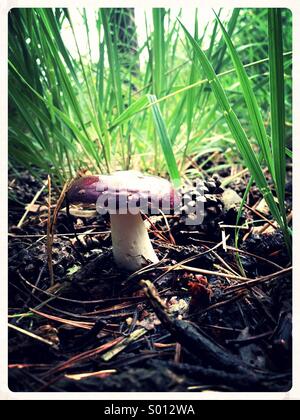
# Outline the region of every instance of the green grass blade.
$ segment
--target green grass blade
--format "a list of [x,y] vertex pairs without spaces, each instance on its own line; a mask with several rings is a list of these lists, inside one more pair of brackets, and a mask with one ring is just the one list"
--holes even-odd
[[261,149],[269,170],[272,176],[274,175],[272,153],[264,124],[261,113],[259,109],[255,95],[252,88],[251,83],[244,67],[240,59],[226,30],[217,15],[215,15],[220,26],[227,46],[240,82],[240,84],[247,107],[253,130],[258,143]]
[[[71,59],[70,54],[67,50],[63,41],[60,34],[56,19],[53,13],[52,9],[46,8],[40,11],[43,18],[44,22],[48,29],[48,30],[52,35],[54,39],[58,49],[62,55],[67,66],[74,79],[79,84],[78,78]],[[65,9],[65,13],[69,14],[68,13],[67,9]]]
[[109,130],[111,130],[122,124],[124,124],[127,120],[131,119],[134,115],[144,109],[149,102],[147,96],[142,96],[131,104],[128,108],[113,121],[109,128]]
[[180,176],[177,164],[175,158],[170,140],[167,131],[166,127],[159,108],[158,104],[155,103],[157,99],[155,95],[148,95],[149,102],[153,104],[151,108],[154,122],[156,129],[160,142],[171,180],[175,187],[179,187],[181,182],[180,180]]
[[154,91],[156,96],[160,97],[162,91],[165,87],[164,84],[165,62],[165,50],[164,27],[164,22],[165,10],[161,8],[152,8],[153,20],[153,25],[154,29],[153,34],[153,75]]
[[272,147],[274,159],[274,166],[276,187],[279,201],[281,207],[281,211],[284,212],[285,188],[286,163],[285,154],[285,115],[284,92],[284,75],[283,56],[282,33],[281,9],[268,9],[269,50],[270,85],[271,120],[271,133]]
[[[70,129],[73,134],[77,139],[81,145],[87,156],[90,160],[96,170],[95,162],[99,162],[99,158],[97,149],[94,143],[87,138],[66,113],[63,112],[53,105],[52,108],[56,114],[66,126]],[[12,70],[19,76],[21,81],[34,93],[39,100],[47,106],[49,106],[47,99],[43,98],[39,93],[34,90],[18,71],[9,60],[9,65]],[[102,166],[100,161],[100,163],[100,169]],[[90,158],[93,157],[93,160]]]
[[124,107],[122,93],[120,74],[120,68],[117,50],[116,46],[112,39],[111,33],[111,29],[109,25],[109,17],[110,9],[101,9],[101,13],[102,23],[104,29],[104,33],[106,42],[108,58],[110,67],[111,77],[112,75],[114,93],[115,95],[118,112],[120,115],[123,111]]
[[282,228],[283,225],[281,216],[271,191],[268,185],[257,158],[255,153],[252,149],[248,139],[236,115],[230,105],[222,86],[205,54],[183,24],[181,23],[183,29],[193,48],[196,52],[198,60],[201,64],[205,74],[212,89],[226,121],[239,150],[250,172],[253,176],[273,215],[273,216]]
[[292,159],[293,158],[293,154],[291,150],[289,150],[286,146],[285,151],[286,155],[290,158]]
[[[244,205],[245,204],[253,183],[253,178],[251,175],[250,181],[249,179],[248,184],[242,198],[242,201],[239,208],[236,219],[236,227],[234,232],[234,236],[235,248],[239,249],[238,248],[239,244],[238,243],[240,228],[238,227]],[[240,269],[241,275],[245,277],[246,277],[246,274],[243,267],[241,259],[238,253],[236,255],[235,253],[237,263]]]
[[[196,96],[198,92],[195,88],[187,91],[186,96],[186,116],[187,132],[187,136],[186,145],[184,151],[181,165],[183,165],[188,151],[189,142],[192,129],[192,124],[193,118],[195,114],[194,109],[196,105],[197,100]],[[195,52],[193,51],[192,61],[190,74],[189,79],[189,86],[196,82],[197,78],[199,74],[197,63],[195,59]],[[198,15],[196,12],[195,16],[194,31],[194,38],[198,40]]]
[[[222,41],[224,41],[219,51],[217,51],[213,58],[213,61],[215,65],[215,69],[216,73],[219,73],[224,63],[224,58],[226,50],[226,44],[224,40]],[[234,8],[228,23],[228,28],[227,32],[230,38],[231,38],[233,34],[236,27],[240,11],[240,9],[238,8]],[[219,19],[220,15],[220,14],[216,15]]]
[[[111,26],[109,20],[111,9],[102,8],[100,11],[102,26],[103,24],[105,43],[106,41],[107,53],[110,69],[110,76],[112,80],[113,90],[117,108],[118,115],[121,115],[124,110],[124,105],[122,93],[121,73],[119,60],[116,42],[114,42],[111,32],[112,32]],[[121,141],[121,150],[122,154],[123,168],[125,169],[126,165],[125,148],[125,143],[122,130],[120,131]],[[128,154],[130,152],[127,150]]]

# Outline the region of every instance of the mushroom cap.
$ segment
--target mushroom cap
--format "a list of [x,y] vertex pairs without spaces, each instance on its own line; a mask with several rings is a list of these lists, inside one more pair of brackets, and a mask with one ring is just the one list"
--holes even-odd
[[180,207],[181,203],[181,195],[172,185],[169,181],[160,177],[145,175],[137,171],[121,171],[115,172],[109,175],[85,176],[74,180],[67,193],[67,197],[70,203],[77,204],[96,204],[99,209],[104,208],[110,212],[116,210],[123,213],[130,207],[137,205],[143,212],[156,211],[160,209],[164,211],[174,210]]

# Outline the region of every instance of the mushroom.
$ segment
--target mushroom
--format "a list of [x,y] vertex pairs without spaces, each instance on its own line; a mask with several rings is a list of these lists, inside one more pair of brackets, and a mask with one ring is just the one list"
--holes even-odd
[[181,202],[181,196],[174,188],[169,181],[159,177],[146,175],[136,171],[119,171],[109,175],[85,176],[73,181],[67,193],[67,198],[70,204],[96,204],[97,211],[102,214],[109,212],[111,223],[111,233],[114,259],[118,266],[129,271],[135,271],[150,263],[157,263],[159,260],[152,246],[147,229],[140,213],[158,214],[160,209],[167,213],[177,208]]

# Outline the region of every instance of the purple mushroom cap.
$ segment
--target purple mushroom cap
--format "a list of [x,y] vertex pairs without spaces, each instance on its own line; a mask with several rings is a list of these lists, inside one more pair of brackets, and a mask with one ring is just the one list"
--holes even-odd
[[67,192],[67,197],[69,202],[73,204],[95,204],[98,198],[99,194],[96,188],[99,181],[99,176],[84,176],[73,181]]
[[67,193],[68,202],[75,204],[96,204],[98,208],[106,208],[110,213],[114,210],[125,212],[132,205],[138,206],[142,211],[147,213],[156,212],[160,209],[165,212],[172,211],[178,208],[181,204],[181,195],[172,185],[168,180],[155,176],[145,175],[139,172],[133,171],[120,171],[108,175],[86,176],[80,178],[73,181]]

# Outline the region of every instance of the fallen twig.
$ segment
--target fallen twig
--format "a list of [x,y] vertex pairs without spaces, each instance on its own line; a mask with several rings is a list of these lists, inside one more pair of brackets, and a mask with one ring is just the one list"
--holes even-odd
[[59,364],[55,367],[51,369],[46,373],[45,377],[48,377],[69,368],[75,364],[76,364],[83,361],[95,356],[107,350],[117,344],[123,340],[123,337],[118,337],[113,340],[98,347],[84,352],[76,355],[72,357],[68,360],[64,362]]
[[54,274],[53,270],[52,251],[53,239],[51,221],[51,178],[48,174],[48,207],[47,228],[47,260],[50,279],[50,284],[54,286]]
[[30,337],[43,343],[48,345],[53,348],[58,348],[57,345],[52,342],[41,337],[29,331],[23,329],[12,324],[8,323],[8,327],[17,331]]
[[46,182],[45,182],[42,187],[35,195],[32,200],[30,204],[26,206],[26,209],[23,215],[17,225],[18,228],[21,228],[27,216],[27,214],[32,210],[30,210],[33,205],[34,205],[36,201],[39,197],[45,188],[47,184]]
[[229,294],[231,291],[236,290],[243,288],[250,288],[258,285],[267,281],[271,281],[285,276],[287,274],[292,271],[292,267],[287,267],[289,268],[284,269],[272,274],[255,279],[252,279],[245,282],[234,285],[227,287],[225,294]]
[[126,348],[131,342],[135,341],[141,337],[148,332],[145,328],[139,328],[130,334],[129,336],[124,338],[111,349],[109,350],[101,356],[101,359],[106,362],[110,360],[115,356]]
[[227,369],[233,372],[242,372],[252,376],[254,373],[253,369],[249,367],[238,357],[232,354],[228,351],[202,333],[191,323],[187,321],[176,319],[172,319],[162,305],[159,299],[157,299],[158,293],[154,285],[149,280],[142,280],[140,283],[152,306],[156,314],[164,326],[182,346],[192,354],[203,360],[203,359],[215,366],[222,369]]

